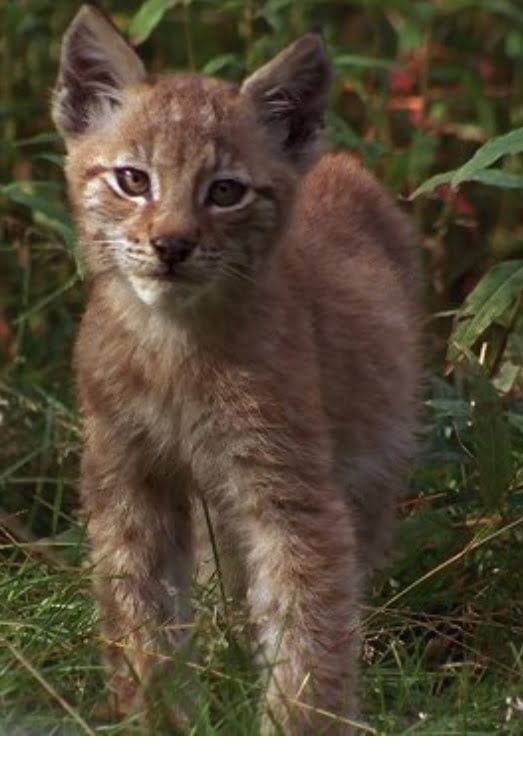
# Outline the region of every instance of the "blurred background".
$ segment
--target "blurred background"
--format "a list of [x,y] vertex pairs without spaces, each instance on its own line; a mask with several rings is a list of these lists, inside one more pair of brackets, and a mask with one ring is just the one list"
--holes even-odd
[[[420,233],[426,282],[426,386],[420,453],[406,499],[400,510],[399,559],[375,579],[364,623],[364,708],[370,731],[377,733],[520,733],[523,729],[523,538],[523,417],[521,368],[523,353],[523,7],[519,0],[301,0],[185,0],[108,0],[99,4],[134,43],[151,70],[190,69],[237,81],[299,35],[320,26],[337,72],[328,114],[327,138],[330,148],[346,148],[376,173],[410,214]],[[49,101],[57,70],[61,36],[80,4],[50,0],[3,0],[0,12],[0,567],[0,733],[125,733],[141,729],[106,717],[86,559],[85,522],[79,514],[77,488],[79,431],[71,366],[71,348],[86,297],[61,170],[63,150],[49,118]],[[193,733],[256,733],[257,692],[242,621],[233,622],[218,600],[218,588],[194,593],[199,612],[197,673],[205,696]]]

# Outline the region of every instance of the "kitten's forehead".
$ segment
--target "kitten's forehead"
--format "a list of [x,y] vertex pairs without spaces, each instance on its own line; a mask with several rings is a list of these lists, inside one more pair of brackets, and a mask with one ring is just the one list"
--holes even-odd
[[159,77],[140,90],[140,96],[147,119],[154,124],[155,131],[179,131],[182,127],[186,130],[190,127],[192,131],[198,135],[216,134],[221,127],[232,122],[236,113],[237,99],[239,91],[237,85],[189,74]]
[[175,163],[186,163],[195,157],[212,157],[217,146],[226,146],[238,140],[239,125],[242,121],[242,113],[238,111],[238,89],[236,85],[191,75],[161,76],[135,90],[132,112],[123,120],[130,133],[123,134],[127,139],[132,138],[134,147],[141,152],[140,157],[146,156],[153,165],[169,160]]

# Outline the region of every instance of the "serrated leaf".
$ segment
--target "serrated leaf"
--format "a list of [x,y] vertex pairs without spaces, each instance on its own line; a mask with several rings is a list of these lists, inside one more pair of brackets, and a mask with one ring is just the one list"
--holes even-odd
[[457,316],[456,323],[449,341],[447,357],[449,361],[454,361],[462,355],[463,349],[470,349],[485,330],[497,319],[508,311],[513,305],[516,298],[523,290],[523,260],[513,260],[500,263],[487,272],[466,299]]
[[180,0],[146,0],[131,20],[128,31],[132,45],[137,45],[145,41],[160,22],[166,12],[180,2]]
[[513,467],[510,432],[500,398],[481,365],[471,363],[469,376],[472,410],[472,445],[479,475],[479,489],[487,510],[498,508],[513,476]]

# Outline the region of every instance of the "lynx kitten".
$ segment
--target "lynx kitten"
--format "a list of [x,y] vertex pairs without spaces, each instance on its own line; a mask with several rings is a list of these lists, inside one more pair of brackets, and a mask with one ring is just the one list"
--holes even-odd
[[308,33],[239,85],[191,74],[148,76],[140,59],[101,12],[85,4],[65,34],[52,117],[67,145],[66,173],[82,246],[92,274],[91,296],[76,345],[76,366],[85,427],[82,482],[95,564],[95,587],[109,648],[111,684],[122,710],[136,709],[151,679],[154,661],[183,641],[190,618],[189,595],[204,500],[209,509],[220,551],[226,552],[246,601],[261,661],[268,663],[267,710],[262,730],[292,733],[349,733],[357,712],[358,606],[365,574],[384,551],[414,438],[419,370],[416,254],[407,222],[373,178],[345,153],[319,155],[330,68],[321,37]]

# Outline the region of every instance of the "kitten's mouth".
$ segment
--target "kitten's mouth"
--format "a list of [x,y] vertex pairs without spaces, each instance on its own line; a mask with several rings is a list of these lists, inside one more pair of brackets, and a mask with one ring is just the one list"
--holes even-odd
[[144,278],[149,279],[159,280],[172,281],[177,277],[177,275],[174,269],[164,269],[145,273],[147,274],[142,275]]
[[190,271],[179,266],[167,268],[156,269],[138,276],[146,280],[151,280],[168,283],[185,282],[195,282],[194,276]]
[[176,295],[187,296],[189,293],[188,289],[193,287],[194,283],[188,277],[175,273],[170,273],[151,271],[152,272],[130,275],[128,278],[131,285],[140,300],[150,307],[166,301],[171,301],[171,296]]

